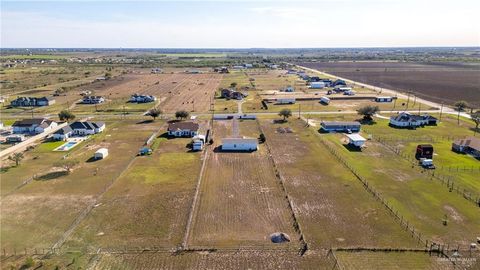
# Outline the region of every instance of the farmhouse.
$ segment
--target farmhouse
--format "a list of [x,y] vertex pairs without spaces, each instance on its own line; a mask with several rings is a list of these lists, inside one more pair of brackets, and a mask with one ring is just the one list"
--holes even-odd
[[455,140],[452,144],[452,150],[457,152],[469,154],[475,157],[479,158],[480,156],[480,138],[472,137],[466,137],[468,138]]
[[100,133],[104,130],[106,126],[104,122],[94,122],[86,121],[82,122],[78,121],[69,125],[58,130],[52,135],[55,140],[65,140],[73,136],[80,136],[91,135],[95,134]]
[[174,122],[169,124],[167,131],[169,136],[180,137],[193,137],[197,135],[198,135],[199,125],[198,123],[190,122]]
[[156,100],[156,97],[151,95],[143,95],[135,93],[135,94],[132,95],[129,101],[129,102],[136,103],[147,103],[152,102]]
[[324,121],[322,122],[321,123],[321,129],[326,132],[349,132],[347,133],[354,132],[359,132],[361,127],[360,123],[356,121],[349,122],[329,121]]
[[11,104],[12,107],[32,107],[43,106],[47,106],[51,105],[55,103],[55,99],[51,97],[43,97],[39,98],[33,97],[18,97],[18,98],[12,101]]
[[57,126],[57,123],[53,121],[49,120],[45,118],[35,118],[33,119],[24,119],[20,121],[17,121],[12,125],[13,129],[13,133],[18,134],[39,134],[49,130]]
[[346,134],[347,139],[348,137],[349,143],[349,144],[359,148],[363,147],[363,146],[366,141],[367,140],[360,135],[358,134]]
[[387,97],[383,96],[385,97],[378,96],[380,97],[376,97],[375,100],[377,102],[391,102],[393,101],[393,97]]
[[438,120],[434,117],[427,114],[421,115],[414,115],[407,112],[403,112],[391,117],[390,118],[390,125],[396,127],[415,127],[429,125],[436,125]]
[[241,137],[239,138],[226,138],[222,139],[222,144],[221,149],[224,151],[254,151],[258,149],[258,140],[254,138]]
[[100,104],[106,101],[105,100],[102,96],[84,96],[82,100],[82,103],[85,104]]
[[238,91],[232,90],[234,89],[228,89],[226,88],[221,90],[221,97],[229,99],[234,99],[241,100],[245,97],[247,96],[247,95]]
[[341,86],[345,86],[347,85],[345,81],[343,80],[338,79],[331,84],[332,87]]

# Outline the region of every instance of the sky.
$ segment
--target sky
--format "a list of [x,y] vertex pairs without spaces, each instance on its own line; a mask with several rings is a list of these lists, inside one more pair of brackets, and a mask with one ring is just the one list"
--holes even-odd
[[439,46],[480,46],[480,0],[352,0],[282,1],[265,0],[249,1],[234,0],[214,1],[117,1],[110,0],[98,1],[28,1],[0,0],[0,47],[5,48],[189,48],[321,48],[344,47],[406,47]]

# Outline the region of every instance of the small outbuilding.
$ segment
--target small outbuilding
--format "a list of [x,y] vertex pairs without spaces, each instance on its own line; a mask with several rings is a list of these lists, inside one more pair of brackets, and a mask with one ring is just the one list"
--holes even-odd
[[379,96],[380,97],[376,97],[375,100],[377,102],[391,102],[393,101],[393,97]]
[[322,81],[318,81],[314,82],[311,82],[310,84],[310,88],[315,89],[321,89],[325,87],[326,86],[324,82]]
[[417,146],[416,151],[415,157],[418,159],[424,158],[427,159],[432,159],[433,157],[433,152],[434,150],[432,145],[428,144],[421,144]]
[[355,134],[346,134],[347,139],[348,137],[349,143],[349,144],[359,148],[363,147],[366,141],[366,139],[362,137],[362,136],[357,133]]
[[101,148],[97,150],[94,155],[94,159],[99,160],[99,159],[103,159],[107,157],[109,153],[107,148]]

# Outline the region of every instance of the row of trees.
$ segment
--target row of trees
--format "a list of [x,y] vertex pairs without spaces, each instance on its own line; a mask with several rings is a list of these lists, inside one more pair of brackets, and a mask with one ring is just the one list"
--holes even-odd
[[[158,117],[163,113],[160,109],[156,108],[153,108],[146,113],[147,116],[151,116],[154,120]],[[188,118],[190,114],[189,113],[189,112],[184,110],[180,110],[175,113],[175,117],[182,120]]]

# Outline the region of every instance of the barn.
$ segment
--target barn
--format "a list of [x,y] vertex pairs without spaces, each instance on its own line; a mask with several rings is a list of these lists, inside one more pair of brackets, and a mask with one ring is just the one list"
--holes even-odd
[[256,151],[258,148],[258,140],[255,138],[240,137],[238,138],[226,138],[222,139],[222,144],[221,149],[224,151]]

